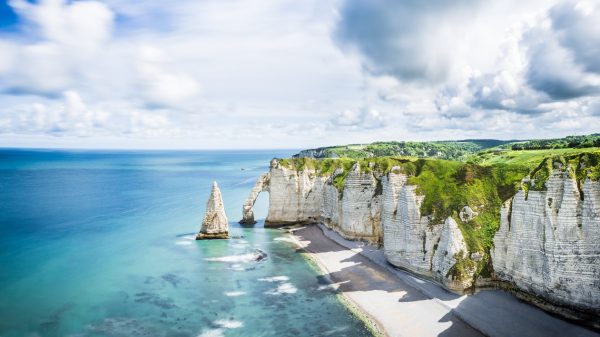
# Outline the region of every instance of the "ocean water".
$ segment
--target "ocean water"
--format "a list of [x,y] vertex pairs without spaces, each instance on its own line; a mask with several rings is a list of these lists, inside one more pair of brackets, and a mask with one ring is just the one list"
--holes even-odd
[[[0,150],[0,336],[264,336],[369,336],[367,329],[337,301],[335,294],[311,268],[281,230],[263,228],[263,222],[244,228],[236,223],[241,217],[241,206],[258,176],[267,170],[270,158],[292,155],[285,151],[156,152],[47,151]],[[195,241],[213,179],[220,184],[230,224],[230,234],[244,238],[210,241]],[[254,210],[258,220],[266,216],[268,194],[262,193]],[[256,248],[268,253],[267,260],[257,262],[249,259]]]

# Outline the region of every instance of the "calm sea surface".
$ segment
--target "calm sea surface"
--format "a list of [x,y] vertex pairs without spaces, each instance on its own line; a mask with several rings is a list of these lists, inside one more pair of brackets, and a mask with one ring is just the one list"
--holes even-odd
[[[270,158],[289,156],[292,152],[278,151],[160,152],[48,151],[0,150],[0,336],[204,336],[369,336],[367,330],[336,299],[335,295],[309,266],[282,231],[263,228],[262,221],[251,227],[242,227],[236,223],[241,217],[241,206],[258,176],[267,170]],[[221,186],[232,235],[244,238],[195,242],[194,237],[199,228],[213,179]],[[264,194],[258,200],[255,210],[256,218],[265,219],[268,195]],[[256,262],[249,259],[256,248],[268,254],[266,261]]]

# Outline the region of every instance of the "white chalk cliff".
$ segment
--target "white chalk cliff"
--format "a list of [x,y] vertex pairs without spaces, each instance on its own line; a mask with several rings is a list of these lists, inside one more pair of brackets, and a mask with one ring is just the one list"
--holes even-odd
[[575,179],[566,171],[556,167],[546,183],[546,191],[520,191],[504,205],[501,211],[501,222],[500,227],[494,238],[494,247],[491,252],[494,270],[497,278],[515,286],[522,291],[540,298],[553,304],[595,313],[600,316],[600,183],[586,179],[579,190]]
[[221,239],[228,238],[228,221],[225,213],[224,206],[220,190],[216,182],[213,182],[210,196],[208,200],[204,217],[200,231],[197,235],[196,240],[206,239]]
[[321,176],[313,169],[308,168],[300,171],[282,165],[275,158],[271,163],[270,171],[259,178],[243,207],[243,216],[242,223],[253,223],[252,205],[261,191],[269,191],[269,208],[265,226],[275,226],[280,225],[322,223],[349,239],[360,239],[376,244],[382,244],[389,262],[397,266],[436,280],[448,288],[460,292],[473,285],[473,275],[462,275],[459,280],[451,271],[458,258],[467,258],[467,250],[463,237],[455,221],[449,217],[444,223],[430,225],[427,217],[421,217],[419,209],[423,197],[416,194],[416,186],[407,184],[408,176],[398,173],[390,173],[382,176],[372,172],[361,172],[359,165],[354,165],[347,175],[344,187],[340,192],[332,181],[343,172],[340,168],[328,176]]
[[[467,221],[478,215],[466,204],[456,220],[450,217],[439,223],[432,223],[429,214],[420,214],[424,196],[417,194],[417,186],[408,184],[408,176],[395,168],[383,175],[370,171],[362,172],[357,164],[347,174],[343,189],[339,190],[334,183],[336,177],[344,173],[341,168],[325,176],[308,167],[298,170],[284,166],[274,159],[269,172],[261,177],[243,207],[243,221],[253,222],[252,205],[261,191],[269,191],[269,209],[265,225],[270,226],[293,224],[322,223],[350,239],[358,239],[382,245],[386,258],[391,264],[437,281],[448,289],[459,292],[474,287],[477,281],[475,276],[477,262],[481,261],[484,252],[469,252],[462,233],[456,221]],[[534,296],[554,306],[565,307],[600,317],[600,183],[586,180],[579,189],[576,180],[557,168],[546,183],[547,191],[529,191],[527,199],[522,189],[499,210],[501,217],[500,228],[495,236],[493,249],[490,254],[496,280]]]

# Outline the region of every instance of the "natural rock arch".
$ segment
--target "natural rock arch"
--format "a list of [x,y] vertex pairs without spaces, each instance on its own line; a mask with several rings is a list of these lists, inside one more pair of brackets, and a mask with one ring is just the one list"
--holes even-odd
[[254,217],[253,207],[260,193],[265,191],[269,192],[269,186],[270,174],[266,173],[260,176],[245,202],[242,211],[243,215],[242,220],[239,221],[240,224],[256,224]]

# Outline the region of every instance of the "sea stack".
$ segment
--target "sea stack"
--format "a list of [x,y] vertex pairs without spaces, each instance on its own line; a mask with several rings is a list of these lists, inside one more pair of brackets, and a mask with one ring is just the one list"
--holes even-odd
[[228,221],[225,213],[224,206],[220,190],[215,180],[213,183],[211,193],[207,203],[205,216],[204,217],[200,231],[196,236],[196,240],[209,239],[228,239]]

